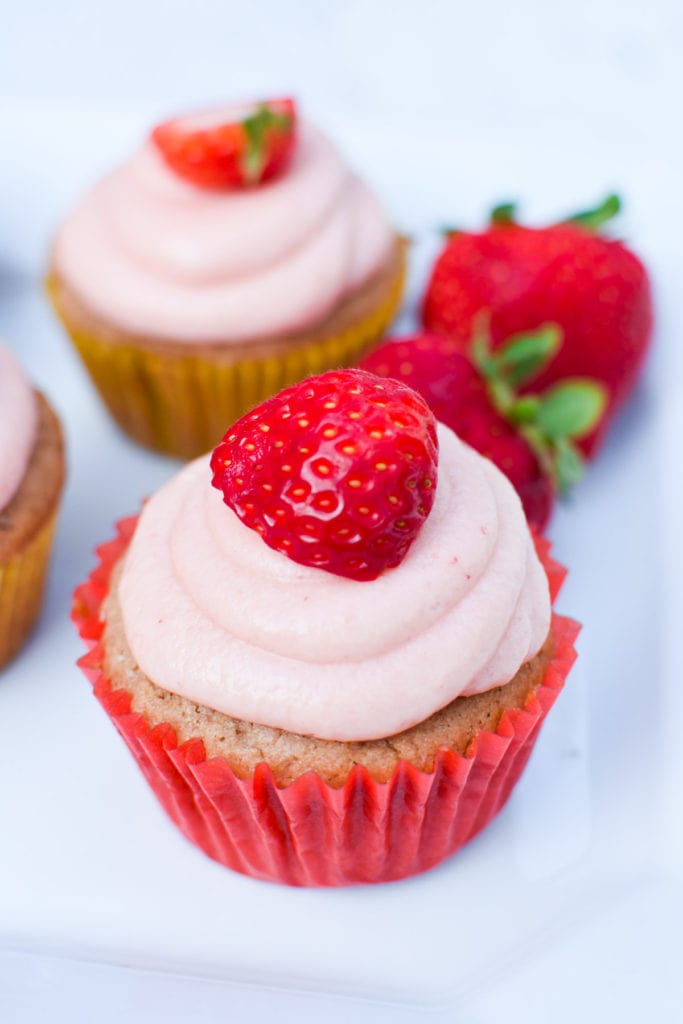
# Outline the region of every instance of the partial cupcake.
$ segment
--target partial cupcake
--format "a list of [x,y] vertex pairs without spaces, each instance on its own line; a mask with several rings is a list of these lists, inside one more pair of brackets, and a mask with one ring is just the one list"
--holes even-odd
[[233,426],[213,454],[192,463],[147,502],[141,515],[122,524],[117,539],[100,549],[101,564],[75,596],[74,619],[91,650],[80,663],[163,806],[184,834],[215,860],[255,877],[297,885],[341,885],[399,879],[426,870],[450,855],[482,829],[506,802],[574,658],[575,624],[550,612],[564,573],[529,532],[518,496],[503,474],[436,421],[423,400],[405,385],[357,370],[326,373],[283,391]]
[[406,250],[372,192],[347,166],[333,144],[313,125],[299,122],[293,101],[281,100],[212,112],[160,125],[130,159],[100,182],[66,220],[53,245],[47,285],[55,307],[113,417],[130,436],[151,448],[188,458],[214,447],[227,424],[282,387],[328,368],[352,364],[382,335],[401,301]]
[[44,397],[32,389],[17,361],[7,348],[0,344],[0,668],[12,659],[26,641],[40,610],[65,471],[63,439],[59,421]]

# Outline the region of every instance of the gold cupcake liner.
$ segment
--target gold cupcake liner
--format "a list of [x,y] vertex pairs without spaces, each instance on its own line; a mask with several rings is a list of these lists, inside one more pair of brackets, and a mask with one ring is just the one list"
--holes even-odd
[[56,510],[32,539],[5,563],[0,564],[0,668],[10,661],[19,650],[30,633],[41,608],[48,566],[57,516]]
[[393,281],[375,310],[341,332],[283,345],[277,352],[246,358],[235,356],[227,346],[194,355],[144,347],[140,344],[126,344],[84,331],[70,321],[59,301],[58,287],[48,279],[47,287],[55,308],[112,417],[125,432],[141,444],[167,454],[191,459],[215,447],[231,424],[250,409],[288,385],[328,369],[353,365],[381,336],[393,318],[402,295],[406,264],[403,256]]

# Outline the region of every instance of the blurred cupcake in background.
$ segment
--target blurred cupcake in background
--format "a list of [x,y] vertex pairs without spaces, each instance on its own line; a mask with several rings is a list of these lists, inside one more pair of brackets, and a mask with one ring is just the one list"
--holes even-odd
[[62,431],[57,417],[44,397],[32,388],[15,358],[7,348],[0,344],[0,669],[19,651],[28,636],[40,610],[51,547],[65,472]]
[[63,224],[52,249],[47,284],[52,301],[112,416],[126,433],[145,446],[189,458],[213,447],[229,422],[282,387],[328,368],[352,364],[383,334],[399,303],[404,279],[405,248],[370,189],[348,168],[332,143],[315,126],[299,121],[293,100],[280,100],[223,109],[158,125],[134,155],[95,186]]

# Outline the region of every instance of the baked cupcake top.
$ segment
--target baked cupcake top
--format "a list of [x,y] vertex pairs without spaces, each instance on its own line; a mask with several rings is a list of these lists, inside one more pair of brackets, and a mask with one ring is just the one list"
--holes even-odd
[[[158,146],[150,138],[132,157],[97,184],[65,222],[55,241],[52,268],[95,314],[133,333],[183,342],[239,342],[284,335],[306,328],[328,314],[336,304],[378,271],[389,256],[395,236],[375,196],[347,166],[333,144],[311,124],[300,124],[289,162],[277,175],[250,188],[206,188],[188,181],[170,167]],[[187,121],[202,128],[240,117],[244,112],[230,108]]]
[[9,350],[0,343],[0,511],[7,506],[15,494],[27,468],[37,429],[38,409],[35,393],[18,362]]
[[[416,509],[414,529],[400,552],[400,563],[369,579],[300,564],[269,545],[283,541],[258,535],[269,530],[249,521],[250,495],[233,512],[210,485],[212,472],[206,457],[189,465],[145,505],[127,555],[120,582],[119,597],[128,645],[144,673],[159,686],[237,718],[327,739],[364,740],[390,736],[430,716],[460,695],[472,694],[507,683],[541,648],[551,623],[548,586],[514,489],[496,467],[438,425],[438,476],[432,504],[422,495],[408,514],[392,523],[401,530]],[[362,387],[374,387],[386,407],[386,390],[405,387],[355,370],[316,377],[264,403],[265,419],[256,411],[236,425],[225,439],[249,449],[249,435],[239,424],[261,429],[294,408],[290,394],[323,381],[355,374]],[[400,470],[387,492],[363,485],[360,513],[384,508],[404,486],[414,494],[415,481]],[[346,498],[362,472],[341,456],[311,500],[330,494],[330,473]],[[300,467],[285,466],[287,479],[311,479],[329,456],[312,451],[308,432]],[[353,420],[353,431],[381,434],[370,414]],[[385,446],[375,462],[381,477],[390,459]],[[369,548],[383,536],[367,532],[359,542]],[[331,522],[322,515],[324,540],[334,535]],[[412,437],[406,465],[419,463]],[[269,456],[264,449],[256,452],[259,470]],[[347,435],[333,442],[340,453],[349,440]],[[404,420],[421,415],[413,403]],[[264,522],[277,521],[277,507],[273,507]],[[330,437],[335,423],[320,424]],[[313,428],[300,416],[306,432]]]

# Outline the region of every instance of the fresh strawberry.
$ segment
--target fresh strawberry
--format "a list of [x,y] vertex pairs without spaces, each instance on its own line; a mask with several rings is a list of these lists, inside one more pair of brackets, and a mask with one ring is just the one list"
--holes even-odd
[[355,580],[370,580],[401,562],[432,507],[437,477],[438,454],[435,419],[422,398],[406,386],[357,370],[331,371],[288,388],[256,408],[231,427],[212,455],[213,485],[222,491],[225,503],[270,546],[302,565],[314,566]]
[[290,99],[278,99],[238,108],[171,120],[156,127],[151,136],[166,163],[182,178],[200,187],[215,189],[243,188],[257,185],[284,171],[291,160],[295,144],[297,119],[294,101]]
[[590,377],[607,388],[609,399],[602,422],[580,444],[589,455],[602,437],[611,417],[635,384],[650,338],[653,318],[649,279],[641,261],[621,242],[603,237],[598,230],[621,208],[617,196],[611,196],[599,207],[550,227],[535,229],[516,224],[514,206],[506,205],[494,209],[489,227],[481,233],[452,232],[433,269],[423,303],[423,321],[426,328],[457,340],[464,350],[469,343],[475,318],[482,309],[490,310],[494,349],[512,335],[550,321],[559,324],[565,339],[553,360],[532,383],[537,390],[570,376]]
[[365,370],[406,383],[424,397],[438,419],[450,427],[460,438],[494,462],[518,490],[528,521],[541,530],[548,523],[556,492],[566,490],[579,476],[582,462],[572,441],[591,428],[604,409],[604,391],[590,382],[574,380],[561,383],[542,395],[519,397],[516,390],[554,356],[560,344],[560,331],[551,324],[534,333],[512,337],[493,354],[483,322],[477,322],[477,334],[467,355],[457,341],[431,333],[387,342],[366,356],[362,364]]

